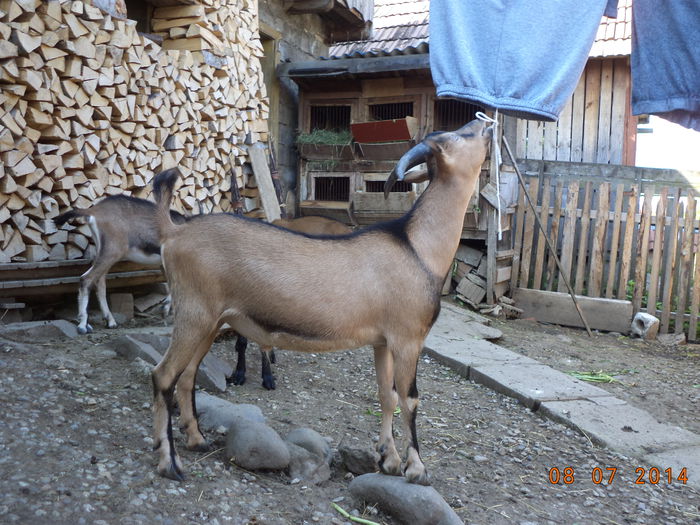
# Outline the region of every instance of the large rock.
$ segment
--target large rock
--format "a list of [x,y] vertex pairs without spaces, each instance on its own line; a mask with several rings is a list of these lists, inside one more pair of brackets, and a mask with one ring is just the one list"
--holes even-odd
[[130,361],[139,358],[155,366],[162,358],[162,354],[159,352],[150,344],[130,335],[126,335],[113,339],[107,345],[119,355]]
[[294,429],[286,436],[285,441],[292,443],[305,449],[320,459],[329,463],[332,456],[332,452],[329,440],[324,437],[312,429],[299,427]]
[[358,475],[377,472],[378,468],[378,462],[380,458],[379,454],[374,450],[363,448],[356,448],[345,445],[340,445],[338,450],[342,459],[342,463],[345,469],[353,474]]
[[195,394],[195,399],[200,429],[207,431],[213,431],[223,427],[227,429],[239,419],[244,419],[264,424],[265,420],[261,410],[257,406],[250,404],[235,404],[198,390]]
[[310,428],[298,428],[291,431],[285,438],[290,454],[289,474],[292,479],[296,478],[316,485],[331,478],[331,472],[330,466],[332,458],[332,451],[328,440]]
[[282,470],[288,468],[290,461],[290,453],[286,443],[272,428],[263,423],[257,422],[244,418],[238,418],[229,428],[226,441],[225,456],[227,460],[231,460],[237,465],[248,470]]
[[77,329],[75,325],[65,320],[54,320],[52,321],[40,321],[13,323],[5,325],[0,325],[0,336],[14,341],[25,342],[35,342],[39,340],[51,340],[62,337],[74,338],[78,336]]
[[643,312],[638,312],[634,317],[631,327],[631,336],[635,337],[639,337],[645,340],[652,340],[656,339],[660,324],[660,320],[656,317],[650,314]]
[[365,474],[354,479],[350,484],[350,492],[355,499],[370,505],[377,505],[379,509],[391,515],[401,523],[409,525],[463,525],[463,522],[436,490],[431,487],[408,483],[404,477],[392,476],[381,474]]

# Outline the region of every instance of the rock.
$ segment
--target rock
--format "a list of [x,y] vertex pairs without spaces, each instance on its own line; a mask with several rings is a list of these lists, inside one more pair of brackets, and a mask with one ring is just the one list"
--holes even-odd
[[638,312],[634,317],[631,327],[631,337],[639,337],[645,340],[652,340],[656,339],[660,323],[658,318],[650,314],[642,312]]
[[666,346],[674,346],[685,345],[687,342],[685,333],[673,334],[667,333],[669,334],[661,334],[657,336],[658,342]]
[[326,459],[303,447],[288,441],[286,442],[290,456],[288,472],[291,479],[296,479],[313,484],[319,484],[331,478],[331,471],[329,463]]
[[108,346],[121,356],[131,361],[137,358],[142,359],[151,365],[155,365],[161,360],[162,356],[152,345],[139,339],[134,336],[126,335],[115,339],[108,343]]
[[244,418],[237,418],[229,428],[226,439],[225,456],[227,460],[231,460],[237,465],[248,470],[279,470],[286,469],[290,462],[290,452],[285,442],[272,428],[265,424]]
[[383,511],[393,516],[398,522],[413,525],[456,525],[464,524],[454,511],[434,488],[425,486],[408,483],[404,477],[392,476],[381,474],[365,474],[354,479],[350,484],[349,488],[353,498],[370,505],[376,505]]
[[284,440],[305,449],[315,456],[324,461],[330,463],[332,452],[329,441],[313,429],[300,427],[292,430]]
[[338,449],[341,456],[343,465],[345,469],[354,474],[359,475],[377,472],[378,468],[378,462],[380,458],[379,454],[375,451],[361,448],[355,448],[345,445],[341,445]]
[[136,308],[139,312],[143,312],[161,303],[166,300],[168,294],[156,293],[154,292],[138,298],[133,303]]
[[0,325],[0,335],[10,340],[24,342],[36,342],[40,340],[52,340],[58,337],[76,338],[78,334],[76,326],[65,320],[54,320],[52,321],[40,321],[13,323],[5,325]]
[[134,317],[134,299],[132,293],[113,293],[109,295],[109,301],[110,309],[118,324],[121,325],[133,319]]
[[195,400],[199,421],[199,425],[202,430],[208,431],[212,431],[222,427],[228,428],[238,419],[244,419],[265,424],[265,419],[261,411],[257,406],[249,404],[235,404],[198,390],[195,394]]

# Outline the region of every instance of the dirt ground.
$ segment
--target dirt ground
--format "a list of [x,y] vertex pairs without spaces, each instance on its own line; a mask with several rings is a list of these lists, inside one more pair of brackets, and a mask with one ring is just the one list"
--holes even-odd
[[[0,523],[107,524],[260,524],[351,523],[332,509],[331,502],[377,523],[396,524],[390,516],[352,501],[348,491],[349,475],[337,469],[330,480],[317,486],[294,482],[283,472],[247,472],[223,461],[223,436],[209,436],[214,443],[210,453],[186,452],[179,431],[174,431],[188,477],[180,484],[155,475],[156,456],[151,449],[151,387],[147,367],[124,361],[107,347],[107,343],[130,329],[162,323],[156,318],[145,318],[113,331],[97,326],[95,333],[80,338],[22,343],[0,339],[0,398],[4,411],[0,428]],[[422,400],[417,423],[422,455],[434,486],[466,523],[486,524],[607,523],[700,523],[700,492],[665,474],[658,483],[635,484],[639,462],[595,446],[577,432],[542,418],[513,400],[472,383],[425,356],[419,364],[418,386]],[[602,333],[591,339],[584,332],[521,320],[491,323],[505,333],[500,344],[563,371],[605,371],[618,381],[600,386],[669,422],[700,433],[698,412],[700,352],[693,346],[670,348]],[[371,349],[317,355],[277,351],[276,391],[261,388],[258,351],[249,349],[248,380],[243,386],[230,386],[223,397],[230,401],[256,404],[281,436],[296,426],[309,427],[332,439],[333,448],[342,443],[373,448],[380,427]],[[234,362],[232,341],[220,341],[212,349],[218,356]],[[551,483],[555,468],[562,474],[558,484]],[[604,474],[599,485],[592,481],[593,473]],[[565,468],[573,469],[573,478],[564,476]]]

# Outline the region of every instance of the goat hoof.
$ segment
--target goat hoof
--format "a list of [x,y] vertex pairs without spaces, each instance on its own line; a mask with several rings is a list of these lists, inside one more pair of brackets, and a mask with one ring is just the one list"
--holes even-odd
[[268,390],[272,390],[276,389],[276,385],[275,380],[273,376],[268,376],[270,377],[264,377],[262,383],[263,387]]
[[181,482],[185,480],[184,474],[178,466],[173,462],[171,462],[168,468],[159,469],[159,474],[164,477],[176,481]]
[[426,486],[430,486],[430,482],[428,474],[424,467],[421,471],[416,469],[416,471],[412,473],[410,468],[407,468],[405,474],[406,479],[409,483],[416,484]]
[[235,371],[232,375],[227,378],[226,379],[227,383],[230,384],[238,385],[242,385],[244,384],[246,379],[245,376],[245,372],[243,372]]
[[393,461],[389,458],[382,456],[378,463],[380,470],[383,474],[394,476],[401,476],[401,469],[400,460],[397,462]]
[[93,329],[91,325],[87,324],[84,327],[79,325],[78,324],[77,330],[80,335],[83,335],[88,334],[93,332]]
[[274,351],[273,349],[270,353],[269,357],[270,361],[272,364],[276,364],[276,356]]

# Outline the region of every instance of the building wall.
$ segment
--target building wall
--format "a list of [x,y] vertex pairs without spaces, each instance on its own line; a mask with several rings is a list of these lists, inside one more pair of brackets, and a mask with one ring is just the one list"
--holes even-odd
[[[326,42],[326,29],[320,17],[313,14],[289,15],[285,12],[284,3],[277,0],[259,0],[259,14],[262,31],[266,29],[277,36],[276,63],[305,61],[328,55],[328,46]],[[276,87],[278,95],[278,108],[277,121],[271,125],[277,129],[272,129],[277,154],[278,168],[286,189],[293,189],[297,184],[298,162],[295,141],[299,125],[298,118],[299,88],[290,78],[278,78]]]
[[[0,262],[84,257],[90,251],[88,226],[56,231],[50,219],[70,208],[86,208],[103,196],[124,193],[146,198],[150,194],[153,175],[166,168],[179,167],[184,178],[177,192],[177,207],[191,213],[231,210],[230,190],[233,175],[238,186],[244,186],[243,168],[247,161],[246,144],[267,140],[268,106],[260,63],[262,48],[258,33],[257,1],[253,0],[203,0],[197,5],[156,8],[152,23],[154,31],[163,37],[162,46],[136,32],[134,21],[112,17],[94,6],[78,2],[8,1],[4,3],[0,25],[0,58],[5,59],[0,74]],[[183,26],[183,13],[196,20]]]

